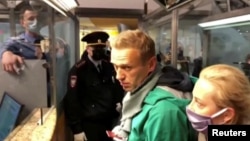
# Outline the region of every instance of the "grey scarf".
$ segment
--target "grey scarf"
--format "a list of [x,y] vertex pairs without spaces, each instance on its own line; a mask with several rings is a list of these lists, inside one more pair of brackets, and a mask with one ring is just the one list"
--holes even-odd
[[154,87],[158,80],[161,74],[160,68],[158,67],[156,68],[154,72],[152,72],[142,84],[142,85],[132,92],[128,92],[125,96],[123,100],[123,106],[122,113],[121,124],[113,129],[113,132],[119,136],[125,138],[125,140],[126,140],[130,131],[132,122],[132,118],[138,113],[141,111],[142,106],[141,106],[144,100],[144,99],[147,95]]

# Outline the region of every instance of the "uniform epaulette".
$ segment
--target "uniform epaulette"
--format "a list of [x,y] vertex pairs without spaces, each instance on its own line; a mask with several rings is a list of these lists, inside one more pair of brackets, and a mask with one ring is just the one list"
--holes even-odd
[[22,39],[22,38],[18,36],[14,36],[9,38],[12,40],[18,40]]
[[101,60],[106,63],[108,62],[108,61],[104,59]]
[[77,67],[75,68],[78,68],[84,65],[86,61],[84,60],[79,60],[81,61],[77,62],[75,66]]

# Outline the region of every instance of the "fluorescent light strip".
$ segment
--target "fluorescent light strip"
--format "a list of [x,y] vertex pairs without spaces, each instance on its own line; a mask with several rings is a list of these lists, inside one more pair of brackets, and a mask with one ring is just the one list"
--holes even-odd
[[55,3],[61,7],[66,11],[68,11],[69,10],[66,4],[60,0],[53,0]]
[[65,12],[58,8],[58,7],[48,0],[43,0],[44,2],[48,4],[48,5],[52,7],[56,10],[62,14],[67,17],[67,14]]
[[71,4],[72,2],[72,0],[67,2],[66,4],[66,1],[62,0],[58,0],[56,1],[60,1],[61,5],[65,5],[63,6],[68,10],[72,9],[73,8]]
[[245,15],[229,18],[228,18],[220,20],[213,21],[209,22],[201,23],[198,25],[202,27],[206,27],[217,26],[227,24],[235,23],[247,21],[250,21],[250,14],[246,15]]
[[9,19],[10,18],[9,14],[0,14],[0,19]]
[[61,0],[64,1],[65,4],[68,5],[69,8],[72,9],[78,6],[76,2],[74,1],[76,0],[72,0],[68,2],[68,0],[66,3],[66,0]]
[[250,25],[250,22],[242,22],[244,23],[239,23],[229,24],[217,26],[209,27],[203,29],[205,30],[211,30],[216,29],[227,28],[231,28],[241,26]]
[[68,11],[76,7],[77,7],[77,3],[73,0],[69,1],[70,0],[67,0],[67,3],[66,0],[53,0],[55,3],[61,7],[66,11]]

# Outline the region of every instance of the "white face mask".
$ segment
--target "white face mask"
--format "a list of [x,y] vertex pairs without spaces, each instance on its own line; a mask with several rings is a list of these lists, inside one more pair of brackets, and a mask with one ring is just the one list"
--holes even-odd
[[59,50],[56,54],[56,55],[57,58],[61,58],[65,55],[61,52]]
[[30,32],[34,32],[37,33],[38,32],[38,28],[37,19],[33,19],[35,20],[29,21],[28,28],[28,29]]
[[179,64],[177,64],[177,69],[180,70],[181,69],[181,65]]

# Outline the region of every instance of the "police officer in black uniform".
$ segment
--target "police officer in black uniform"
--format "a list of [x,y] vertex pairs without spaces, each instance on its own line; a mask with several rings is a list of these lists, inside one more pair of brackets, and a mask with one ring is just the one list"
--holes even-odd
[[112,64],[109,62],[104,60],[105,49],[105,43],[109,37],[109,36],[106,32],[99,31],[88,34],[81,40],[87,42],[87,46],[86,50],[89,56],[83,58],[77,63],[72,67],[69,73],[68,84],[68,89],[66,95],[64,99],[64,107],[66,120],[70,127],[74,135],[74,141],[110,141],[110,139],[106,134],[106,130],[111,130],[114,120],[119,117],[119,113],[116,109],[121,102],[124,94],[123,90],[119,83],[115,78],[115,71]]

